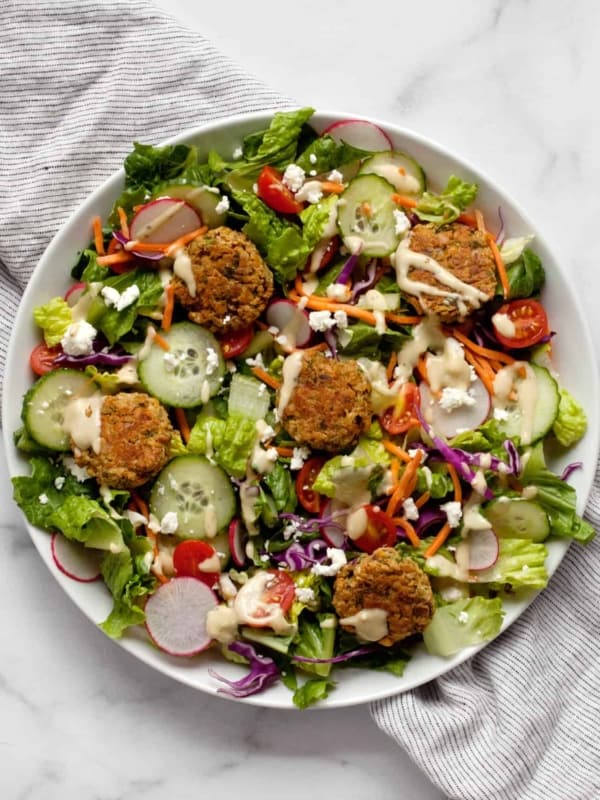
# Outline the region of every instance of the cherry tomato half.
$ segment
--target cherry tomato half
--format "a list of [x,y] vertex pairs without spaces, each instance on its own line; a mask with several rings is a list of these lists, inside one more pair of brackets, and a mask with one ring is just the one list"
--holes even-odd
[[41,376],[53,370],[54,368],[54,361],[62,352],[62,348],[58,345],[51,348],[44,343],[39,343],[33,350],[30,355],[30,364],[31,368],[36,375]]
[[243,329],[224,334],[218,337],[223,355],[224,359],[230,359],[235,358],[245,351],[251,342],[254,334],[254,328],[250,326]]
[[312,487],[327,458],[320,456],[313,456],[304,463],[296,478],[296,491],[298,499],[303,508],[310,513],[318,514],[321,507],[321,495],[313,490]]
[[[195,577],[211,587],[219,579],[219,571],[208,571],[202,567],[203,563],[209,560],[212,562],[216,554],[215,548],[203,540],[190,540],[181,541],[175,548],[173,554],[173,565],[177,576]],[[213,562],[206,566],[208,566],[214,570]]]
[[377,506],[368,505],[364,507],[365,509],[367,518],[367,522],[365,532],[353,542],[359,549],[369,554],[380,547],[390,547],[395,544],[397,536],[396,526],[391,517],[383,511]]
[[288,612],[295,599],[295,583],[287,572],[278,570],[260,571],[240,587],[234,602],[234,606],[239,619],[245,623],[254,627],[270,627],[281,620],[283,614]]
[[512,301],[502,306],[497,313],[507,317],[514,328],[514,334],[509,336],[499,330],[495,323],[494,330],[496,337],[501,344],[510,349],[529,347],[537,343],[549,333],[549,327],[546,313],[542,305],[537,301],[529,298]]
[[296,200],[292,191],[283,182],[281,173],[272,167],[264,166],[259,175],[257,182],[257,194],[269,207],[278,212],[284,214],[293,214],[298,213],[303,209],[303,204]]
[[383,428],[390,434],[395,435],[403,433],[407,431],[411,428],[419,425],[419,421],[417,415],[417,409],[420,403],[420,395],[418,387],[413,382],[406,382],[401,388],[396,401],[394,405],[386,409],[380,417],[380,422]]
[[278,604],[284,613],[287,613],[293,604],[295,597],[295,583],[289,574],[281,570],[268,570],[271,577],[262,595],[262,602],[266,604]]
[[340,247],[340,238],[336,235],[330,239],[325,250],[324,251],[318,266],[317,271],[324,269],[330,263]]

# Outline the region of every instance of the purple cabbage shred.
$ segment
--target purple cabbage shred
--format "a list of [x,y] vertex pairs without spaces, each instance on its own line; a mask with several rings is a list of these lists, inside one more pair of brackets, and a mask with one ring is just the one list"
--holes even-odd
[[218,688],[218,692],[234,698],[244,698],[260,692],[280,679],[280,672],[274,661],[269,657],[258,654],[252,645],[237,640],[228,645],[229,650],[245,658],[249,661],[250,670],[247,675],[240,679],[233,681],[227,679],[211,669],[207,670],[212,677],[226,684],[230,688]]
[[294,655],[291,660],[307,663],[331,663],[329,664],[341,663],[357,657],[370,654],[378,649],[378,648],[372,645],[358,648],[340,655],[329,658],[316,658]]
[[352,273],[356,266],[358,262],[360,253],[358,252],[352,254],[347,260],[343,266],[336,280],[336,283],[341,284],[346,284],[352,276]]
[[578,469],[583,468],[583,462],[573,462],[568,464],[559,478],[563,481],[567,481],[571,474]]
[[376,259],[372,259],[368,264],[366,277],[361,281],[357,281],[352,288],[351,301],[354,302],[360,294],[373,286],[376,278]]
[[[166,256],[163,252],[151,252],[132,249],[130,252],[138,258],[154,261],[160,260]],[[130,240],[119,231],[113,231],[113,237],[124,247]]]

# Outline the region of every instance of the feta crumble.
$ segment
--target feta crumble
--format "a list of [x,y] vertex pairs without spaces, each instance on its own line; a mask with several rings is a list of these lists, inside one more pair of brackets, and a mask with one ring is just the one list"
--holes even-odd
[[298,192],[304,183],[306,173],[302,168],[295,164],[289,164],[284,171],[282,178],[282,182],[294,193]]
[[314,590],[308,587],[296,587],[295,592],[296,599],[300,602],[306,604],[312,602],[315,598]]
[[315,564],[311,569],[311,573],[328,577],[335,576],[343,566],[347,563],[346,555],[344,551],[338,548],[327,548],[326,555],[330,562],[329,564]]
[[44,493],[43,493],[38,496],[38,500],[40,504],[44,505],[48,503],[50,501],[49,500],[48,496]]
[[494,409],[493,416],[495,420],[502,421],[506,421],[509,417],[509,412],[505,409],[499,407]]
[[316,164],[318,159],[315,153],[311,153],[309,156],[309,160],[311,164]]
[[418,520],[420,515],[419,510],[414,502],[413,498],[409,497],[402,503],[405,518],[409,521],[414,521]]
[[349,288],[347,285],[340,283],[331,283],[326,290],[327,297],[337,301],[344,302],[349,299],[351,293]]
[[101,293],[106,305],[115,308],[115,310],[120,311],[132,305],[140,297],[140,289],[135,283],[127,288],[121,293],[112,287],[106,286],[102,288]]
[[323,195],[321,184],[319,181],[311,180],[313,181],[307,181],[297,192],[295,196],[297,201],[301,202],[306,201],[311,204],[316,204],[322,199]]
[[219,366],[219,358],[217,352],[211,347],[207,347],[206,352],[207,357],[206,370],[206,375],[208,376],[212,375]]
[[216,206],[215,211],[218,215],[226,212],[229,210],[230,206],[229,198],[226,196],[222,196]]
[[177,531],[179,523],[178,518],[176,512],[168,511],[162,518],[160,522],[160,529],[161,533],[166,534],[173,534]]
[[455,387],[448,386],[443,388],[439,401],[439,406],[448,412],[464,406],[471,407],[476,404],[476,400],[468,391]]
[[447,520],[451,528],[456,528],[459,524],[462,518],[462,510],[461,503],[457,501],[450,501],[440,505],[440,509],[446,514]]
[[307,459],[310,455],[310,451],[309,448],[303,446],[301,447],[294,447],[292,457],[290,463],[290,470],[300,470]]
[[337,324],[330,311],[322,310],[324,311],[314,311],[309,313],[309,325],[311,329],[317,332],[324,332],[332,328]]
[[343,182],[343,176],[341,172],[334,168],[327,177],[327,180],[332,182],[341,183]]
[[234,160],[238,160],[242,157],[243,153],[242,147],[240,146],[239,146],[234,149],[232,156]]
[[400,236],[410,229],[410,221],[408,217],[404,211],[397,209],[393,209],[393,214],[395,226],[395,233]]
[[76,356],[81,356],[90,355],[93,351],[93,342],[98,331],[88,322],[81,320],[70,324],[62,338],[61,343],[63,350],[67,355]]
[[458,622],[462,624],[466,624],[469,620],[469,616],[467,612],[463,610],[459,614],[457,618]]
[[63,487],[65,483],[66,479],[64,476],[57,476],[54,481],[54,485],[57,490],[61,490]]

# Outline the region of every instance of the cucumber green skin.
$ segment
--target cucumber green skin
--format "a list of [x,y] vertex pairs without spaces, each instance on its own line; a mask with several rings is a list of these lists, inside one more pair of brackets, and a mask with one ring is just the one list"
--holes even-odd
[[[44,447],[59,452],[71,451],[70,435],[62,429],[64,408],[76,393],[90,390],[90,379],[80,371],[68,368],[63,368],[49,372],[40,378],[24,396],[22,411],[22,420],[27,432],[32,439]],[[69,389],[69,396],[64,392]]]
[[196,185],[170,183],[160,186],[153,194],[153,200],[162,197],[169,197],[184,200],[199,213],[203,224],[211,228],[217,227],[223,224],[228,212],[217,212],[216,207],[221,199],[221,195]]
[[383,165],[390,164],[394,166],[405,168],[407,174],[415,178],[419,184],[419,190],[416,192],[402,192],[409,196],[418,196],[426,190],[427,183],[425,173],[420,164],[411,157],[404,153],[397,151],[382,151],[365,160],[361,166],[359,174],[377,174],[376,168]]
[[[373,174],[358,174],[348,185],[340,197],[338,206],[337,225],[346,246],[353,252],[352,240],[360,239],[362,243],[361,254],[366,256],[379,257],[391,254],[398,247],[399,237],[395,232],[395,221],[393,213],[398,207],[391,197],[397,191],[390,183],[380,176]],[[356,229],[357,222],[356,215],[357,211],[365,202],[371,207],[371,214],[366,224],[378,224],[378,231],[368,230],[362,232]]]
[[[535,372],[537,380],[538,396],[536,401],[531,443],[535,443],[549,433],[558,414],[560,398],[558,384],[546,368],[530,363],[531,369]],[[499,427],[506,435],[512,438],[520,436],[521,427],[519,414],[511,414],[508,419],[500,422]]]
[[225,472],[202,456],[189,454],[176,457],[163,469],[156,479],[151,490],[149,501],[149,509],[160,521],[168,511],[176,512],[178,519],[177,537],[183,539],[205,539],[210,542],[214,542],[216,538],[208,536],[205,524],[205,508],[212,505],[215,511],[217,532],[222,531],[233,518],[236,507],[235,495],[229,479]]
[[547,514],[541,506],[534,501],[514,498],[506,500],[495,500],[482,509],[484,516],[489,520],[496,535],[501,538],[527,539],[537,542],[543,542],[550,534],[550,526]]
[[[153,344],[147,357],[139,363],[138,372],[140,380],[146,391],[167,406],[186,408],[193,408],[202,404],[203,384],[207,380],[210,397],[219,391],[225,370],[225,365],[220,346],[215,337],[210,332],[191,322],[184,322],[175,323],[167,334],[161,334],[171,348],[169,352],[175,354],[191,347],[198,348],[200,373],[192,377],[179,378],[176,372],[167,370],[164,360],[165,352],[158,344]],[[210,375],[206,374],[207,359],[206,352],[208,346],[217,354],[219,361],[218,365]]]

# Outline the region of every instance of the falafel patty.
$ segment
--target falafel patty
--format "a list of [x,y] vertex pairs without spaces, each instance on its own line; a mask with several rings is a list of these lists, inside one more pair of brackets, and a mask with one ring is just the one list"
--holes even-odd
[[140,486],[155,476],[166,464],[170,457],[170,446],[173,430],[167,412],[158,400],[143,393],[135,392],[122,392],[108,396],[103,399],[100,414],[100,450],[97,454],[92,449],[80,450],[72,443],[76,463],[87,470],[100,484],[122,489],[130,489]]
[[188,286],[180,277],[175,276],[173,281],[175,297],[187,309],[189,319],[215,333],[224,333],[240,330],[247,327],[257,319],[265,308],[273,292],[273,276],[254,244],[242,233],[223,226],[208,231],[205,235],[198,237],[188,244],[186,251],[190,259],[196,294],[191,295]]
[[281,423],[288,433],[300,444],[314,449],[337,453],[357,444],[359,436],[369,428],[373,414],[370,384],[355,360],[341,361],[329,358],[318,352],[304,355],[298,378],[290,397],[281,414]]
[[[371,555],[364,554],[342,567],[335,578],[333,604],[339,618],[351,617],[366,609],[381,609],[387,612],[387,634],[377,642],[384,646],[390,646],[412,635],[422,632],[430,621],[434,610],[434,600],[429,578],[411,558],[404,558],[392,547],[377,548]],[[343,625],[344,629],[354,634],[353,626]]]
[[[410,250],[427,256],[433,259],[464,283],[476,288],[490,299],[494,296],[497,283],[495,260],[487,239],[484,233],[460,223],[452,223],[441,227],[431,224],[419,224],[412,229],[410,237]],[[475,310],[475,306],[465,297],[460,304],[455,296],[436,296],[423,292],[419,297],[411,296],[406,297],[418,312],[437,315],[443,322],[453,322],[464,318],[469,313]],[[408,274],[410,279],[448,292],[448,287],[434,277],[433,272],[417,267],[410,267]]]

